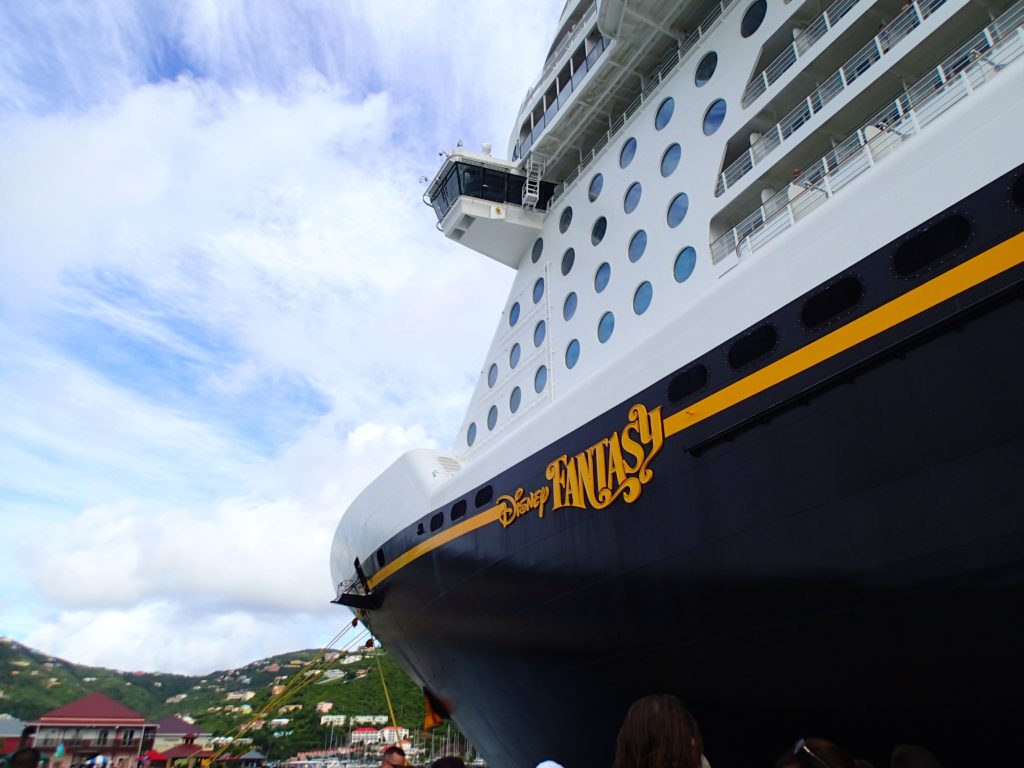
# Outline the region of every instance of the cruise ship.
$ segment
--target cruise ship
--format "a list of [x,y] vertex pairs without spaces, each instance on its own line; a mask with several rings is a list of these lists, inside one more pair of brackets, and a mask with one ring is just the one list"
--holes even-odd
[[546,60],[513,125],[506,158],[459,146],[446,153],[425,194],[442,235],[516,272],[454,447],[407,452],[370,484],[343,515],[332,546],[331,569],[338,596],[399,659],[439,713],[452,719],[493,768],[525,768],[551,758],[568,767],[611,764],[617,730],[630,703],[648,693],[674,692],[695,712],[714,768],[769,765],[800,737],[825,737],[881,767],[896,743],[922,744],[948,765],[1008,764],[1024,714],[1024,300],[1024,0],[569,0]]

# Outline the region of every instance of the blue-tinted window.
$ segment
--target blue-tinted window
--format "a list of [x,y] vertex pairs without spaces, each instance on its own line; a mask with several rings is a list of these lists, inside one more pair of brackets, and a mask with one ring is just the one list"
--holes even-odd
[[535,304],[539,302],[543,296],[544,290],[544,278],[542,277],[537,279],[534,285],[532,293],[533,301]]
[[542,238],[538,237],[535,242],[532,249],[532,253],[531,257],[533,262],[535,263],[539,260],[543,250],[543,242]]
[[570,292],[566,297],[563,307],[563,317],[566,321],[570,320],[575,313],[578,301],[576,292]]
[[708,108],[705,114],[703,122],[703,130],[704,134],[709,136],[715,133],[719,128],[723,122],[725,117],[727,108],[726,103],[723,99],[716,99]]
[[710,80],[716,70],[718,58],[717,53],[713,51],[704,55],[698,64],[695,73],[695,83],[697,87],[702,87]]
[[670,122],[674,109],[674,101],[671,97],[667,97],[660,105],[655,118],[655,124],[656,130],[662,130]]
[[498,411],[496,406],[491,406],[488,412],[487,419],[487,424],[488,430],[493,430],[496,424],[498,415]]
[[467,432],[467,445],[471,447],[474,443],[476,438],[477,428],[475,422],[474,422],[469,425]]
[[535,375],[534,385],[536,393],[539,393],[543,391],[546,385],[547,377],[547,370],[546,366],[540,366]]
[[661,164],[661,174],[664,178],[669,176],[677,169],[681,155],[681,146],[677,143],[673,143],[665,151],[662,157]]
[[649,308],[653,294],[653,288],[650,282],[645,281],[639,285],[634,294],[633,301],[633,307],[634,311],[637,315],[641,315]]
[[612,335],[614,328],[614,316],[612,312],[605,312],[599,320],[598,331],[598,338],[601,343],[605,343]]
[[601,293],[608,285],[610,278],[611,268],[608,262],[603,262],[598,268],[595,274],[594,281],[594,285],[596,293]]
[[694,269],[696,262],[696,253],[693,247],[687,246],[679,252],[675,260],[673,268],[673,274],[676,281],[681,283],[690,277]]
[[572,369],[578,361],[580,352],[580,345],[578,339],[573,339],[567,346],[565,354],[565,363],[567,368]]
[[627,190],[625,195],[623,204],[624,210],[627,214],[633,212],[637,206],[642,196],[642,188],[640,182],[634,182]]
[[572,207],[568,206],[562,211],[559,222],[559,227],[560,233],[565,233],[571,223],[573,215]]
[[511,306],[509,314],[509,323],[510,327],[514,327],[518,321],[520,314],[520,306],[518,301]]
[[546,325],[543,319],[536,324],[533,336],[535,346],[538,347],[543,343],[546,331]]
[[588,193],[588,197],[591,202],[596,201],[601,193],[603,186],[603,175],[599,173],[592,178]]
[[647,236],[645,230],[641,229],[636,232],[632,237],[629,243],[627,253],[629,261],[635,263],[642,257],[645,251],[647,243]]
[[631,163],[635,156],[637,145],[636,139],[631,137],[624,144],[620,152],[619,164],[621,168],[625,168]]
[[487,377],[488,385],[489,387],[493,387],[496,382],[498,375],[498,368],[496,364],[492,364],[489,369]]
[[521,356],[521,347],[519,343],[514,343],[510,351],[509,359],[510,367],[512,370],[517,366]]
[[766,0],[757,0],[749,6],[745,12],[741,22],[740,29],[741,36],[746,38],[754,34],[759,28],[765,17],[767,9]]
[[564,253],[561,264],[561,272],[563,276],[567,276],[570,272],[574,264],[575,253],[573,248],[569,248]]
[[672,201],[667,212],[667,222],[670,227],[675,227],[679,225],[685,217],[688,210],[688,197],[686,193],[679,193]]
[[520,405],[522,395],[520,387],[516,386],[512,391],[510,395],[509,407],[511,412],[515,413],[518,409]]
[[607,229],[607,220],[604,216],[600,216],[595,222],[592,229],[592,244],[596,246],[602,241]]

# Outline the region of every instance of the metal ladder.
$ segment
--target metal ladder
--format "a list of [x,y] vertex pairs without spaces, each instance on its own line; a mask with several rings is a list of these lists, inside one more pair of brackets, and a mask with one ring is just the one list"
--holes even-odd
[[546,162],[544,158],[531,153],[527,159],[526,164],[527,175],[523,186],[522,199],[522,204],[524,208],[534,209],[539,201],[541,179],[544,173]]

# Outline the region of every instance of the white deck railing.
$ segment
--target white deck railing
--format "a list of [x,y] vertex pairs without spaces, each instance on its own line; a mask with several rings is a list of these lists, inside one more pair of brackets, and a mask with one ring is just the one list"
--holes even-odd
[[724,235],[711,243],[712,262],[716,264],[731,254],[748,255],[828,201],[847,184],[922,131],[939,116],[981,87],[1024,53],[1024,0],[1019,0],[997,19],[974,36],[841,143]]

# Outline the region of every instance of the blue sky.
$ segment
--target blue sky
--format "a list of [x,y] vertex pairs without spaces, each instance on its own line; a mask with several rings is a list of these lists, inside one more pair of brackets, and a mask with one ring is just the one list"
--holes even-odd
[[[0,566],[0,633],[76,661],[125,668],[203,673],[284,650],[325,643],[347,619],[329,600],[328,549],[336,520],[364,483],[406,449],[452,443],[512,276],[509,270],[447,242],[435,230],[417,178],[436,172],[439,149],[490,142],[502,154],[521,98],[541,64],[561,3],[119,2],[0,4],[0,351],[0,511],[9,555]],[[155,643],[138,626],[176,626],[188,643]]]

